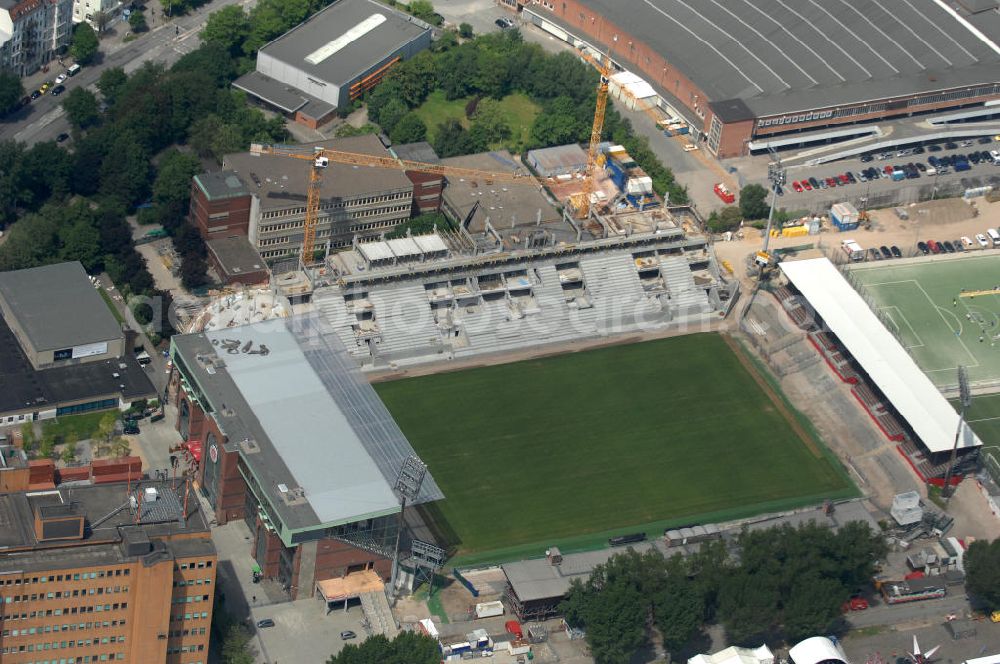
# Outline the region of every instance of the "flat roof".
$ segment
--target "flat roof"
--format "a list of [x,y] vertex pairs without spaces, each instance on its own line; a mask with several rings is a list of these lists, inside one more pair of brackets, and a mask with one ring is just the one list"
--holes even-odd
[[[249,191],[259,197],[262,211],[306,206],[310,162],[273,155],[253,155],[247,152],[224,155],[223,166],[237,174]],[[392,191],[412,191],[413,185],[401,169],[359,166],[331,162],[324,172],[320,190],[321,201],[332,202]],[[388,150],[375,135],[359,136],[333,139],[300,145],[304,148],[323,147],[335,150],[381,156],[390,156]]]
[[430,32],[430,27],[425,23],[373,0],[339,0],[263,47],[260,52],[300,70],[313,79],[341,87],[383,60],[390,54]]
[[20,327],[28,337],[36,350],[60,350],[91,343],[120,339],[124,336],[121,327],[100,295],[90,281],[81,263],[76,261],[0,273],[0,296],[4,299]]
[[[934,453],[952,450],[960,416],[861,297],[826,257],[797,261],[787,261],[779,264],[783,272],[814,308],[828,328],[832,331],[912,429],[927,449]],[[967,448],[983,444],[970,427],[965,427],[958,447]]]
[[529,150],[526,156],[535,163],[539,169],[548,172],[559,170],[583,170],[586,166],[588,155],[579,144],[572,144]]
[[430,143],[424,141],[414,143],[393,145],[391,149],[399,159],[429,163],[439,163],[440,159]]
[[[59,487],[53,490],[11,493],[0,496],[0,547],[6,549],[0,560],[0,572],[56,569],[93,564],[114,564],[129,561],[118,543],[133,533],[141,533],[150,539],[201,533],[206,537],[169,541],[166,547],[176,553],[185,547],[193,547],[206,555],[214,554],[214,547],[208,535],[208,525],[193,494],[195,487],[186,488],[184,482],[142,480],[130,482]],[[84,517],[86,525],[83,540],[47,542],[37,540],[34,525],[35,510],[62,509]],[[158,500],[143,507],[140,523],[135,523],[135,511],[129,507],[129,496],[144,493],[147,488],[156,488]],[[184,492],[190,490],[186,514],[184,510]]]
[[[125,353],[124,357],[37,370],[32,366],[6,321],[0,318],[0,413],[32,412],[54,409],[63,404],[74,404],[117,395],[126,402],[158,396],[144,367],[140,366],[131,353]],[[98,306],[106,307],[102,300]]]
[[[695,3],[684,0],[630,0],[624,7],[621,0],[580,0],[582,4],[613,22],[630,36],[645,43],[681,71],[713,101],[740,99],[759,117],[999,81],[1000,50],[994,46],[1000,34],[991,23],[953,13],[943,0],[908,0],[887,5],[866,0],[840,0],[832,7],[815,2],[800,4],[779,0],[778,5],[762,1]],[[554,19],[570,32],[579,32],[552,12],[533,9],[548,20]]]
[[[478,201],[480,205],[470,225],[470,231],[483,232],[487,217],[495,229],[502,231],[512,227],[535,226],[539,218],[543,224],[562,220],[559,212],[541,191],[541,185],[532,178],[525,178],[525,184],[495,180],[489,185],[483,178],[449,177],[443,193],[444,200],[458,212],[462,222]],[[441,159],[442,165],[496,172],[512,172],[521,167],[507,150]]]
[[208,249],[213,253],[228,276],[232,276],[257,272],[266,269],[266,264],[257,251],[250,243],[247,236],[234,236],[232,237],[214,239],[206,242]]
[[[286,527],[293,530],[345,523],[398,512],[400,504],[392,489],[403,460],[415,453],[336,335],[316,314],[215,331],[175,336],[171,340],[185,367],[212,406],[214,415],[228,439],[227,448],[240,449],[242,457]],[[416,503],[444,497],[428,472]],[[237,353],[226,350],[233,340],[238,341]],[[241,352],[249,342],[249,352]]]
[[205,172],[194,176],[196,184],[208,200],[219,200],[248,195],[249,191],[236,174],[231,171]]

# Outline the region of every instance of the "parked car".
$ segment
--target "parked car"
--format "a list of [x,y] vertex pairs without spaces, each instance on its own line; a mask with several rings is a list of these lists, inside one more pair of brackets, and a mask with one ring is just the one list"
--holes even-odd
[[984,144],[982,145],[988,144],[992,142],[992,139],[989,137],[981,137],[976,141],[980,144]]
[[800,183],[804,190],[807,191],[811,191],[813,187],[812,186],[812,185],[809,181],[804,179]]
[[69,134],[65,133],[60,133],[56,138],[56,143],[60,143],[64,142],[70,138]]
[[35,100],[41,97],[43,93],[43,92],[39,90],[34,90],[36,91],[31,92],[30,97],[31,100]]
[[973,246],[973,242],[970,238],[966,236],[962,236],[960,239],[965,248],[971,247]]
[[140,429],[137,423],[133,420],[126,420],[123,427],[123,433],[127,435],[137,435],[140,433]]
[[809,182],[812,188],[814,189],[818,189],[820,188],[819,181],[814,177],[809,177]]
[[801,193],[803,190],[803,188],[799,181],[793,181],[792,185],[793,189],[796,193]]
[[59,75],[58,75],[55,80],[56,85],[64,83],[67,80],[68,76],[64,73]]
[[989,246],[989,242],[984,234],[979,233],[975,237],[975,238],[981,247],[985,248]]
[[958,148],[957,144],[953,142],[947,142],[944,147],[948,150],[954,150]]
[[496,19],[495,23],[499,28],[504,29],[508,29],[514,27],[514,21],[507,17],[502,17],[497,19]]
[[879,249],[884,259],[889,259],[893,256],[890,250],[887,246],[883,245]]
[[929,253],[929,249],[927,244],[922,241],[918,241],[917,246],[918,250],[922,252],[925,256]]
[[869,248],[869,259],[874,261],[881,260],[881,255],[878,250],[879,249],[873,248]]
[[950,241],[946,241],[942,242],[940,246],[942,246],[945,252],[950,253],[955,253],[955,248]]
[[952,240],[952,244],[956,252],[965,252],[965,247],[961,239]]
[[901,250],[896,246],[894,245],[890,247],[890,251],[895,258],[901,258],[902,256]]
[[937,144],[932,144],[927,146],[927,151],[930,152],[939,152],[943,149],[941,145]]
[[346,630],[340,633],[340,638],[343,640],[348,640],[356,638],[356,634],[354,631]]
[[860,156],[860,161],[863,163],[867,163],[873,161],[874,157],[870,154],[864,154]]
[[275,626],[275,621],[270,618],[267,618],[257,621],[256,626],[259,628],[269,628]]
[[934,254],[938,254],[942,253],[943,249],[936,241],[932,240],[928,240],[927,245],[928,249]]
[[58,96],[65,91],[65,86],[61,85],[57,85],[51,90],[50,94],[53,96]]

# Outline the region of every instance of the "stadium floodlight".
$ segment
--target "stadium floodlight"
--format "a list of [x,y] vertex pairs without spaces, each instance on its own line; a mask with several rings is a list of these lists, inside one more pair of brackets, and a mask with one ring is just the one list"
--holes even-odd
[[768,180],[771,186],[771,199],[767,224],[764,237],[763,251],[766,255],[768,251],[769,243],[773,221],[777,192],[782,189],[786,181],[786,171],[781,163],[780,158],[772,147],[770,150],[774,160],[768,164]]
[[960,399],[960,414],[956,431],[953,447],[944,480],[944,485],[942,489],[942,498],[949,498],[953,492],[951,485],[951,479],[957,456],[957,449],[965,421],[964,421],[966,410],[971,404],[971,394],[968,381],[967,369],[963,366],[959,366],[957,372]]
[[427,466],[416,455],[409,455],[403,462],[394,488],[398,492],[400,499],[400,508],[390,581],[390,593],[395,597],[399,563],[399,551],[402,531],[404,526],[404,515],[407,501],[414,501],[418,495],[427,471]]

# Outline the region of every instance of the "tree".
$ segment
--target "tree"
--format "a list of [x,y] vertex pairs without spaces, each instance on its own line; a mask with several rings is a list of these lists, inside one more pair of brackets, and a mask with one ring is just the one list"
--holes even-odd
[[749,184],[741,189],[739,195],[739,207],[744,217],[748,219],[763,219],[767,217],[769,212],[769,206],[767,200],[768,192],[764,187],[758,184]]
[[411,0],[408,6],[408,11],[414,16],[435,26],[439,26],[443,23],[443,19],[440,15],[436,13],[432,4],[429,0]]
[[253,664],[255,659],[250,646],[251,636],[244,627],[237,623],[230,625],[224,636],[221,655],[222,660],[224,664]]
[[99,43],[97,35],[87,22],[81,22],[75,26],[72,41],[70,48],[70,54],[78,64],[85,65],[91,63],[95,57],[98,51]]
[[470,154],[477,152],[477,146],[467,130],[456,119],[450,119],[439,125],[433,145],[435,151],[441,158]]
[[383,132],[390,135],[400,120],[409,113],[409,109],[403,101],[395,97],[379,110],[377,116],[372,118],[381,127]]
[[238,56],[243,53],[243,45],[250,33],[251,27],[250,20],[240,4],[227,6],[210,14],[201,35],[204,42],[211,44],[218,44],[234,57]]
[[169,149],[160,159],[159,168],[153,184],[153,201],[158,205],[178,205],[186,211],[191,189],[191,178],[202,170],[199,160],[192,154],[181,152],[175,149]]
[[966,579],[966,588],[972,596],[990,610],[1000,609],[1000,538],[990,542],[983,540],[978,540],[970,544],[965,555]]
[[349,137],[379,133],[379,128],[371,123],[367,123],[359,127],[355,127],[352,125],[346,123],[339,126],[334,132],[334,136],[338,138],[343,137]]
[[474,35],[473,30],[473,26],[466,22],[462,22],[459,26],[459,36],[464,39],[471,39]]
[[97,99],[93,92],[84,87],[75,87],[65,97],[62,104],[71,125],[78,129],[84,129],[98,123],[100,118],[99,107]]
[[25,91],[20,78],[15,75],[8,72],[0,72],[0,115],[4,115],[17,108],[21,99],[25,96]]
[[92,19],[98,35],[103,34],[107,29],[111,21],[111,16],[107,11],[99,10],[93,14],[93,19]]
[[137,10],[133,10],[129,16],[128,21],[133,32],[138,33],[146,31],[148,28],[144,12]]
[[113,67],[103,71],[100,76],[96,84],[106,104],[113,106],[117,99],[119,94],[129,80],[123,69],[119,67]]
[[441,660],[439,645],[431,638],[419,632],[400,632],[392,641],[388,640],[385,636],[378,634],[370,637],[358,645],[348,643],[338,655],[332,655],[326,660],[327,664],[437,664]]
[[829,633],[832,623],[842,615],[842,605],[845,598],[844,588],[839,581],[829,578],[822,578],[817,574],[805,574],[796,578],[789,595],[783,600],[783,623],[786,635],[792,643],[817,634]]
[[778,578],[761,573],[752,574],[741,568],[730,575],[726,583],[720,590],[719,609],[728,639],[734,644],[747,646],[760,643],[775,627],[779,621],[779,605]]
[[76,460],[76,456],[75,443],[68,443],[64,448],[60,456],[60,457],[64,464],[71,464]]
[[498,102],[492,99],[483,99],[477,106],[470,129],[470,136],[476,145],[491,146],[496,146],[509,139],[512,134],[511,128]]
[[664,647],[671,652],[676,652],[688,645],[701,630],[705,612],[705,599],[697,586],[687,575],[687,569],[680,556],[676,555],[669,560],[663,588],[654,598],[654,608],[655,622],[663,640]]
[[411,112],[402,117],[389,135],[393,143],[411,143],[425,140],[427,132],[427,128],[423,121],[415,113]]
[[728,206],[717,211],[713,211],[706,221],[706,225],[709,231],[716,233],[722,233],[726,231],[733,231],[737,229],[743,219],[743,214],[738,206]]

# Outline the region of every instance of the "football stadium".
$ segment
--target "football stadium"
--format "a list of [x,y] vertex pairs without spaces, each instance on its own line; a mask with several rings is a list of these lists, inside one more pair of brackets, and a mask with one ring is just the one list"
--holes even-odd
[[375,389],[448,498],[433,506],[461,563],[468,563],[476,553],[483,559],[509,558],[553,545],[569,550],[602,545],[609,536],[640,531],[657,532],[669,526],[717,522],[855,495],[855,491],[839,464],[734,341],[710,332],[379,383]]

